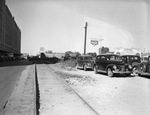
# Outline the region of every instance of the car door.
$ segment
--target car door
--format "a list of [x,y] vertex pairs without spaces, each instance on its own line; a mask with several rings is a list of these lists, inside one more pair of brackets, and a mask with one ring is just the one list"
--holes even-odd
[[82,67],[83,67],[84,57],[80,57],[79,66]]
[[102,55],[104,56],[101,56],[100,61],[100,69],[103,71],[105,71],[107,66],[107,62],[106,55]]
[[77,65],[79,68],[80,66],[81,68],[82,64],[83,57],[80,56],[79,58],[78,56]]
[[102,56],[97,57],[97,60],[98,70],[103,71],[105,70],[105,63],[106,59],[105,55],[100,55]]

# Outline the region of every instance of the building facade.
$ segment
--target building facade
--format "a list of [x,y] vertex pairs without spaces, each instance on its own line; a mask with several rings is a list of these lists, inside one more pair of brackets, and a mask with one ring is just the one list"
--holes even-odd
[[9,9],[6,4],[5,0],[0,0],[0,56],[9,54],[18,55],[21,53],[21,31],[17,25]]

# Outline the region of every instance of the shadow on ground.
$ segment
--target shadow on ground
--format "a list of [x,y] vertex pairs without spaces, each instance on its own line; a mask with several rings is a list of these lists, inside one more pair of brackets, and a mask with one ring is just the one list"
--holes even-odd
[[28,60],[24,59],[22,60],[17,60],[4,62],[0,62],[0,67],[11,66],[17,66],[26,65],[30,65],[34,63]]
[[54,64],[60,61],[60,59],[56,57],[51,57],[53,58],[42,58],[44,59],[38,58],[32,58],[28,60],[34,64]]
[[150,76],[148,75],[142,75],[138,76],[141,77],[145,78],[150,79]]
[[[114,76],[110,78],[127,78],[136,77],[134,75],[130,75],[120,74],[114,74]],[[104,75],[108,77],[110,77],[105,73],[97,73],[100,74]]]
[[0,62],[0,67],[15,66],[29,65],[34,64],[54,64],[60,61],[60,59],[53,57],[55,58],[49,58],[43,59],[37,58],[39,59],[35,58],[29,60],[25,59],[21,60],[17,60],[4,62]]

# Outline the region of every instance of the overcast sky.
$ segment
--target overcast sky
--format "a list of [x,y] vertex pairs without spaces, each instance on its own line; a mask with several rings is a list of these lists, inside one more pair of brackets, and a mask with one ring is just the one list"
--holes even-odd
[[[112,50],[117,47],[134,48],[139,48],[143,50],[145,48],[146,51],[150,51],[150,45],[147,43],[150,43],[150,23],[147,22],[150,18],[150,3],[146,2],[149,0],[6,0],[6,4],[7,4],[19,27],[20,27],[22,36],[21,39],[21,52],[26,53],[35,54],[39,52],[40,48],[44,46],[45,50],[52,50],[55,52],[64,52],[69,50],[74,51],[78,51],[83,54],[84,35],[84,31],[85,22],[88,22],[87,49],[87,53],[92,51],[97,52],[99,47],[104,46],[108,47]],[[103,41],[98,45],[94,47],[94,46],[90,44],[90,39],[103,39]]]

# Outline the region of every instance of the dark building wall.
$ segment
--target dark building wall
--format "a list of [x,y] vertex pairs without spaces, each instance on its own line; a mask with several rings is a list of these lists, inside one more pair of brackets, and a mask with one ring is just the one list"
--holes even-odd
[[5,0],[0,0],[0,5],[1,3],[0,8],[0,50],[6,52],[10,53],[19,54],[21,53],[21,32],[14,19],[14,18],[11,13],[9,9],[5,4]]
[[0,45],[2,42],[2,19],[3,17],[2,18],[3,13],[3,9],[4,1],[2,0],[0,0]]

